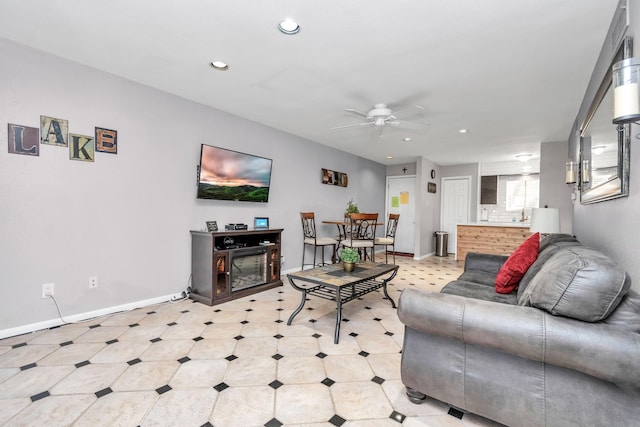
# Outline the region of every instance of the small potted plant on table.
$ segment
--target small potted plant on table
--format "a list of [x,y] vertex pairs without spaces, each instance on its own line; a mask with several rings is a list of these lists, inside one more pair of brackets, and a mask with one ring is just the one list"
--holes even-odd
[[355,265],[359,260],[359,254],[357,250],[349,247],[346,247],[342,249],[340,256],[341,260],[343,263],[343,268],[345,272],[351,272],[355,270]]
[[350,217],[350,214],[355,213],[359,213],[359,209],[356,203],[353,202],[353,199],[350,199],[349,203],[348,201],[347,207],[345,213],[345,221],[349,221]]

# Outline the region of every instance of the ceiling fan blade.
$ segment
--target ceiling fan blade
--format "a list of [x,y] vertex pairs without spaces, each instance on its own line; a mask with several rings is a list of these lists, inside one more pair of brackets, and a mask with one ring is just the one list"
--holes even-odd
[[330,128],[330,130],[336,130],[354,127],[359,127],[372,125],[375,123],[373,122],[366,122],[364,123],[354,124],[339,126]]
[[420,106],[416,105],[410,107],[404,108],[400,110],[394,111],[394,115],[402,120],[406,120],[414,118],[424,118],[424,108]]
[[357,110],[351,109],[344,109],[344,111],[356,114],[364,117],[368,117],[368,114],[366,113],[361,112]]

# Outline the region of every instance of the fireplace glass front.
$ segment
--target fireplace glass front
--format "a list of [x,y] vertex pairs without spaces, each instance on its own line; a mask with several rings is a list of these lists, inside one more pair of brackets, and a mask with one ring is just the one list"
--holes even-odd
[[244,249],[237,249],[230,251],[230,271],[231,293],[267,283],[267,247],[252,247]]

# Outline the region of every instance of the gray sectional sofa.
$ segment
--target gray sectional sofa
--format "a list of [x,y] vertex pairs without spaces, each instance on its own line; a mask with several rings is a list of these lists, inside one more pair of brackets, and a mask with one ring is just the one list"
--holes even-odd
[[460,410],[472,412],[506,425],[519,426],[640,426],[640,294],[630,290],[630,279],[623,269],[601,252],[585,247],[569,235],[551,235],[541,241],[537,259],[522,279],[516,292],[505,295],[495,293],[495,276],[508,257],[482,254],[467,254],[464,273],[438,293],[430,293],[414,289],[405,289],[400,297],[398,317],[406,325],[401,367],[402,380],[410,400],[417,404],[429,396]]

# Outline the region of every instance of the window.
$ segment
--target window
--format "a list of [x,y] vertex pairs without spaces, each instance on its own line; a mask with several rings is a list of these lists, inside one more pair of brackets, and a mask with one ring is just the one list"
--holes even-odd
[[506,211],[520,211],[524,208],[537,208],[539,204],[539,175],[527,175],[525,176],[515,176],[505,177],[506,183]]

